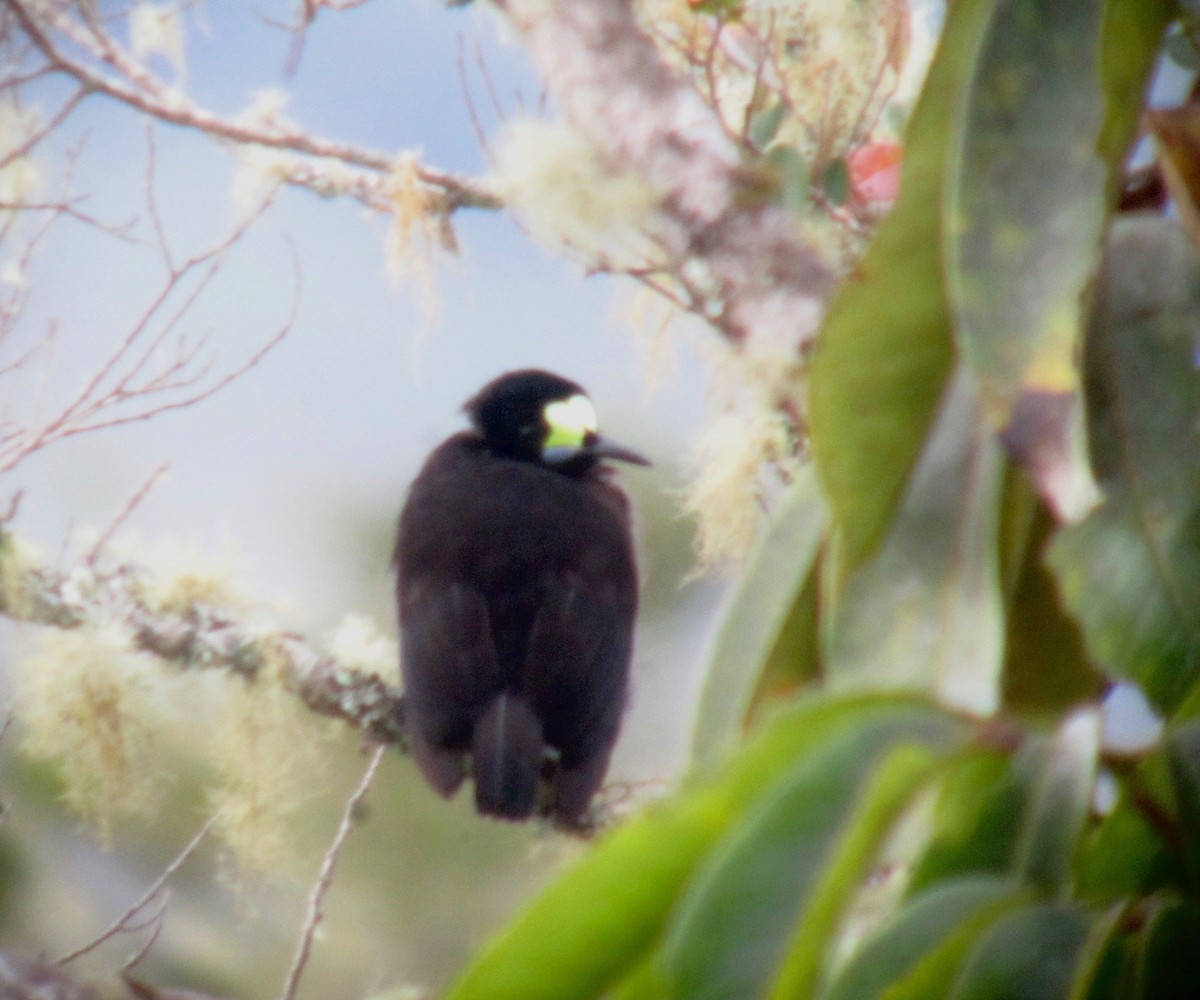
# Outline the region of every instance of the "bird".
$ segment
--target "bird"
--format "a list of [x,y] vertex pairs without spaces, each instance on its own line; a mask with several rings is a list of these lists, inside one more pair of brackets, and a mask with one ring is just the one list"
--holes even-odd
[[506,372],[488,383],[462,406],[471,425],[433,449],[412,484],[400,515],[394,555],[405,719],[414,760],[429,786],[451,798],[470,772],[478,814],[517,822],[542,814],[567,827],[584,825],[592,798],[603,784],[627,699],[638,598],[638,580],[629,500],[615,479],[612,461],[650,466],[643,455],[599,433],[595,408],[580,384],[541,369]]

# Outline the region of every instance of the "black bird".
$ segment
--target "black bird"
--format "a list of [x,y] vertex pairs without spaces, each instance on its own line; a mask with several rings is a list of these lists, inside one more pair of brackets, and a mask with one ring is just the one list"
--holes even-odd
[[[473,429],[453,435],[433,451],[414,482],[400,517],[395,555],[405,703],[414,759],[429,783],[445,797],[453,794],[466,776],[468,756],[479,813],[517,821],[546,809],[567,826],[580,822],[604,777],[618,732],[626,695],[637,601],[637,578],[627,497],[613,481],[604,458],[649,465],[644,457],[598,434],[594,408],[580,385],[545,371],[522,370],[497,377],[464,405]],[[550,776],[548,801],[538,802],[544,773]]]

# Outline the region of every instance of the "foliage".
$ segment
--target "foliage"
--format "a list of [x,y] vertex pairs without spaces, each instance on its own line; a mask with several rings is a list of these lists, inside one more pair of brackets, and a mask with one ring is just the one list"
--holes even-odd
[[[695,734],[693,775],[682,791],[609,834],[481,953],[450,992],[453,999],[555,997],[987,998],[1155,998],[1191,995],[1200,965],[1200,548],[1200,381],[1195,362],[1200,314],[1200,267],[1180,226],[1162,216],[1114,216],[1119,179],[1172,4],[957,0],[906,136],[901,197],[857,268],[836,293],[818,342],[811,375],[811,430],[816,472],[795,478],[733,599],[711,662]],[[1139,756],[1108,750],[1099,693],[1118,677],[1138,684],[1165,721],[1160,739]],[[771,142],[783,113],[768,107],[749,126],[757,146]]]

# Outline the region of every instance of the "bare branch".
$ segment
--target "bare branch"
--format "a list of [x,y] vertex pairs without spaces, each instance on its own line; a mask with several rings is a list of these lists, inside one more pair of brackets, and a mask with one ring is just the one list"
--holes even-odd
[[[103,932],[92,940],[57,959],[55,963],[61,966],[87,954],[118,935],[143,929],[153,925],[154,929],[149,941],[135,956],[136,960],[125,964],[121,971],[132,968],[145,954],[158,936],[166,906],[165,889],[170,880],[197,850],[214,825],[215,817],[208,820],[137,901],[136,901]],[[139,922],[138,917],[156,899],[160,904],[148,919]]]
[[[219,275],[229,253],[271,203],[268,198],[218,242],[180,264],[174,262],[152,198],[152,178],[148,178],[150,210],[168,277],[143,312],[77,392],[56,414],[35,425],[7,428],[0,438],[0,474],[10,471],[31,454],[61,439],[141,421],[169,412],[193,406],[214,395],[258,365],[290,332],[298,315],[301,283],[298,263],[293,255],[296,278],[288,313],[281,325],[248,359],[211,381],[206,381],[214,361],[200,362],[199,355],[208,342],[204,336],[191,343],[182,335],[175,340],[174,357],[153,371],[146,370],[166,342],[175,335],[182,320]],[[37,347],[0,369],[0,376],[24,365],[37,352]],[[163,315],[171,301],[177,303],[171,313]]]
[[128,518],[166,471],[169,467],[169,462],[165,461],[159,465],[133,494],[99,537],[84,559],[86,565],[94,565],[103,549],[119,528]]
[[42,127],[31,134],[22,144],[7,152],[0,160],[0,171],[14,162],[26,156],[43,140],[62,124],[87,95],[87,89],[81,86]]
[[330,845],[322,859],[317,878],[309,895],[306,915],[301,934],[281,995],[281,1000],[294,1000],[299,983],[310,956],[314,936],[323,917],[324,900],[331,886],[336,862],[344,844],[355,823],[387,748],[381,745],[375,748],[357,788],[347,801],[338,828]]

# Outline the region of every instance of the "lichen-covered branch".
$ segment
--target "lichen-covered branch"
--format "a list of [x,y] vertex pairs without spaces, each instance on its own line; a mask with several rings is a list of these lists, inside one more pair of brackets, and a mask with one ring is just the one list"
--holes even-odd
[[804,244],[787,209],[755,197],[737,145],[715,112],[687,81],[671,68],[639,25],[630,0],[501,0],[524,41],[550,92],[576,129],[587,137],[608,162],[636,175],[659,195],[659,209],[654,235],[674,271],[693,293],[702,297],[704,317],[737,344],[756,338],[772,344],[790,344],[801,354],[810,343],[822,303],[832,288],[832,274],[814,250]]
[[217,605],[200,599],[157,600],[146,572],[130,565],[81,564],[67,573],[26,560],[12,535],[0,533],[0,614],[12,619],[64,629],[115,627],[123,629],[133,650],[151,654],[178,669],[216,669],[249,678],[273,670],[310,711],[346,722],[374,741],[406,746],[402,697],[378,676],[352,669],[312,647],[303,637],[243,622]]

